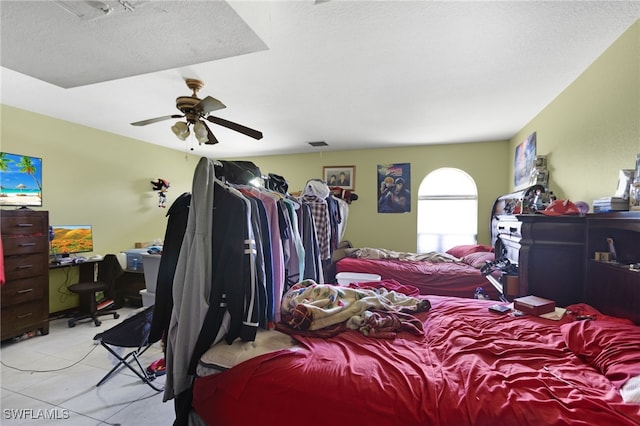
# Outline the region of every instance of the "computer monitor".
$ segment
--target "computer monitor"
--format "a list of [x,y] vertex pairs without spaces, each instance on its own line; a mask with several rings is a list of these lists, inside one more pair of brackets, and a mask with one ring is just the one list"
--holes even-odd
[[65,257],[81,253],[93,252],[93,238],[91,225],[52,225],[50,234],[51,242],[51,254],[58,256]]

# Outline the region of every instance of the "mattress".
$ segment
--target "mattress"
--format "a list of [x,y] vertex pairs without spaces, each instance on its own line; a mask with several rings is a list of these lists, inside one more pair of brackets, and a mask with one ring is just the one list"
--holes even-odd
[[365,259],[345,257],[336,262],[336,273],[349,272],[375,274],[380,275],[383,280],[394,280],[404,285],[412,285],[419,289],[420,294],[427,295],[436,295],[471,298],[478,287],[483,287],[484,291],[491,299],[498,300],[499,293],[480,271],[477,267],[461,262],[444,262],[436,263],[425,261],[415,261],[388,259]]
[[[222,373],[196,378],[193,390],[193,408],[207,424],[226,425],[266,424],[345,425],[364,424],[387,425],[539,425],[543,424],[600,425],[640,425],[640,405],[624,402],[619,389],[632,377],[640,376],[640,328],[629,321],[603,316],[587,305],[571,306],[562,319],[555,321],[527,315],[521,317],[490,312],[491,301],[429,295],[430,311],[415,314],[422,324],[423,334],[400,332],[393,340],[368,337],[356,330],[347,330],[331,338],[293,335],[297,345],[290,347],[281,346],[241,362]],[[591,314],[595,321],[581,321],[576,318],[586,313]]]

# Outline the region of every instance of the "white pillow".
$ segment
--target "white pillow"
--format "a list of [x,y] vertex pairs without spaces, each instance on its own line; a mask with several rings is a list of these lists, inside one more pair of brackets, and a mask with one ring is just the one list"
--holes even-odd
[[635,403],[640,404],[640,376],[635,376],[630,379],[624,384],[620,390],[623,400],[628,403]]
[[298,344],[289,335],[275,330],[270,330],[258,329],[254,342],[242,342],[239,338],[229,346],[224,340],[211,347],[201,357],[197,370],[197,374],[201,376],[212,374],[211,369],[219,371],[223,371],[251,358],[267,353],[283,349],[295,347]]

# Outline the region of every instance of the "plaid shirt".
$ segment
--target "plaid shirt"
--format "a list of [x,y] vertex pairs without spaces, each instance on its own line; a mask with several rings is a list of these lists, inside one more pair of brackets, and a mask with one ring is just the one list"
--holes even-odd
[[326,200],[320,198],[314,195],[305,194],[302,198],[302,202],[310,206],[312,216],[320,251],[321,260],[326,260],[331,258],[330,246],[331,236],[331,232],[329,212],[328,206]]

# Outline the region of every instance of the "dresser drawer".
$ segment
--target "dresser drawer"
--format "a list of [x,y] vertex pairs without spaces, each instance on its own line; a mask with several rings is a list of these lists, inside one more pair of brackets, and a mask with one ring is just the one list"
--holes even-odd
[[496,244],[497,255],[506,257],[513,265],[518,265],[519,261],[519,252],[521,247],[520,242],[520,238],[512,238],[508,235],[500,235],[499,238],[499,244]]
[[11,212],[2,211],[2,215],[4,216],[1,222],[1,233],[4,237],[9,236],[17,236],[38,235],[47,238],[48,234],[48,217],[42,215],[28,214],[21,215],[15,214],[7,214]]
[[503,221],[499,221],[496,226],[498,235],[507,235],[514,238],[518,238],[522,237],[521,230],[522,223],[518,221],[505,220]]
[[39,253],[37,254],[28,254],[20,256],[5,256],[4,261],[6,282],[14,280],[25,278],[48,275],[48,256],[45,254]]
[[20,237],[8,237],[2,239],[3,248],[5,256],[17,255],[33,253],[48,253],[48,238],[41,236],[22,236]]
[[28,303],[17,305],[2,309],[1,316],[1,325],[3,339],[8,333],[14,335],[21,332],[25,332],[44,327],[48,328],[48,319],[46,313],[42,306],[44,301],[33,301]]
[[45,290],[48,285],[48,281],[45,275],[33,278],[28,278],[9,281],[4,284],[1,289],[1,305],[3,309],[8,306],[24,303],[34,300],[40,300],[44,298],[45,294]]

